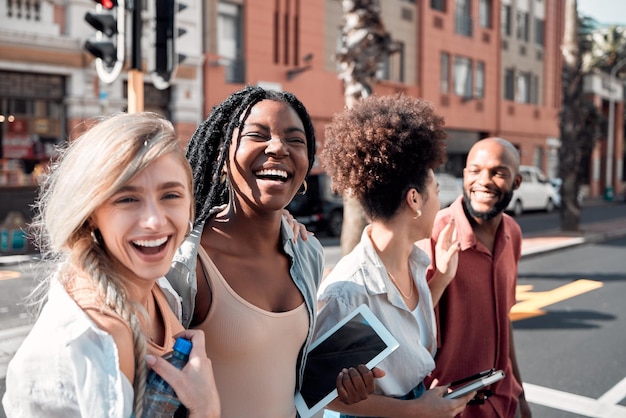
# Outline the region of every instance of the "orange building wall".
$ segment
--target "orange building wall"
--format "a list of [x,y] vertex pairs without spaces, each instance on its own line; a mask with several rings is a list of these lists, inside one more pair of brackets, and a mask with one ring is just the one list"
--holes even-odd
[[[447,13],[431,10],[429,2],[419,2],[420,12],[419,28],[420,36],[420,61],[419,80],[422,97],[432,102],[444,116],[448,128],[479,131],[497,131],[497,115],[496,108],[499,94],[498,85],[499,64],[498,59],[499,43],[499,26],[493,23],[491,29],[481,29],[474,18],[474,29],[472,38],[455,34],[455,24],[453,4],[449,3]],[[475,69],[476,61],[485,62],[485,96],[480,99],[464,100],[453,93],[453,64],[455,56],[461,56],[471,59]],[[443,95],[440,91],[440,56],[443,51],[450,55],[450,81],[449,93]],[[472,2],[472,16],[478,16],[478,2]],[[494,6],[493,22],[497,22],[498,7]]]
[[[542,147],[545,155],[547,138],[556,138],[560,137],[559,126],[559,112],[561,105],[561,48],[564,20],[562,11],[564,6],[563,0],[556,0],[545,3],[545,20],[544,71],[542,75],[543,83],[539,104],[530,104],[518,103],[501,99],[501,104],[498,109],[500,121],[500,128],[497,135],[507,139],[519,146],[522,164],[533,164],[533,153],[536,147]],[[547,171],[547,159],[544,157],[542,170]]]
[[[322,148],[324,140],[324,126],[330,122],[333,114],[342,110],[344,106],[342,85],[335,72],[329,72],[324,69],[324,24],[325,14],[324,0],[304,0],[296,1],[278,0],[280,17],[278,63],[274,63],[274,40],[273,36],[274,18],[274,2],[252,1],[246,3],[244,44],[246,61],[246,84],[252,85],[265,82],[278,83],[282,90],[292,92],[303,102],[313,119],[318,143],[318,151]],[[293,25],[290,31],[292,48],[289,49],[289,58],[285,64],[284,36],[284,14],[287,10],[287,2],[293,19],[295,15],[295,3],[299,3],[299,27],[298,64],[303,65],[301,57],[312,52],[311,68],[295,76],[292,80],[288,80],[287,71],[296,67],[293,44]],[[224,84],[224,67],[205,65],[205,107],[207,115],[213,106],[225,98],[232,92],[244,87],[244,84]],[[208,64],[218,58],[208,53],[207,58]]]
[[[546,147],[546,138],[558,136],[558,114],[560,92],[554,92],[554,88],[560,88],[560,35],[562,31],[562,19],[557,18],[558,10],[562,10],[563,0],[546,1],[546,37],[542,103],[538,105],[520,104],[503,100],[500,55],[500,1],[493,1],[492,28],[482,29],[478,23],[478,2],[472,2],[474,27],[471,39],[454,33],[454,3],[449,1],[447,13],[432,10],[428,1],[416,2],[415,23],[418,27],[418,47],[417,62],[405,62],[406,66],[415,65],[418,79],[397,83],[382,80],[375,87],[376,94],[396,94],[401,92],[421,97],[433,103],[437,111],[444,116],[448,129],[483,135],[502,136],[520,145],[523,162],[532,161],[533,149],[538,146]],[[324,145],[324,126],[331,120],[333,115],[344,108],[343,88],[337,73],[325,68],[326,0],[275,0],[270,2],[258,0],[244,2],[244,51],[246,62],[246,84],[276,83],[281,89],[295,93],[309,110],[316,128],[319,151]],[[479,60],[485,63],[485,93],[482,99],[464,100],[453,93],[452,64],[456,55],[470,58],[474,64]],[[243,88],[245,84],[224,84],[224,67],[212,65],[218,57],[209,53],[206,58],[204,89],[205,113],[233,91]],[[440,55],[442,51],[449,53],[451,60],[450,92],[444,95],[440,94]],[[295,58],[296,49],[299,58],[312,53],[311,68],[288,80],[287,71],[303,64]],[[274,47],[274,12],[279,11],[278,52]],[[290,16],[289,48],[285,49],[284,15]],[[295,32],[293,28],[296,15],[299,25],[297,49],[294,44]],[[393,27],[393,22],[384,22],[387,27]]]

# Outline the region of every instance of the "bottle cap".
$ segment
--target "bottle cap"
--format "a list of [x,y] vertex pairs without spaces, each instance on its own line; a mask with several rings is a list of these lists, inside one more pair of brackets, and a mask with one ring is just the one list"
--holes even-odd
[[178,337],[175,342],[173,349],[182,353],[188,356],[192,348],[192,342],[182,337]]

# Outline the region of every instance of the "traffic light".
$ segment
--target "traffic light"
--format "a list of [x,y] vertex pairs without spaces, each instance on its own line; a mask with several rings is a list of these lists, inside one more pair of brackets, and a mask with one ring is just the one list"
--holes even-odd
[[88,12],[85,15],[85,21],[97,31],[94,40],[90,39],[86,41],[84,46],[86,50],[96,57],[96,70],[99,77],[104,83],[112,83],[119,75],[124,65],[125,57],[126,53],[125,48],[125,27],[126,13],[125,0],[95,0],[96,6],[96,13]]
[[177,27],[176,20],[176,14],[186,8],[186,5],[175,0],[156,0],[155,50],[155,68],[152,74],[154,86],[159,89],[164,89],[168,87],[179,63],[183,61],[185,56],[176,52],[176,38],[181,36],[187,31]]

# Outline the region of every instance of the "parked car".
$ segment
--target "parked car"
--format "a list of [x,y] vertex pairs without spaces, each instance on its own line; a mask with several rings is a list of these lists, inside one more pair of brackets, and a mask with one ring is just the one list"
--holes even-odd
[[439,191],[439,196],[440,204],[442,208],[449,206],[454,200],[463,193],[462,184],[462,180],[456,178],[452,175],[447,173],[435,173],[435,178],[438,183]]
[[[551,178],[550,181],[553,186],[554,186],[557,193],[558,200],[555,202],[556,206],[561,206],[561,196],[562,178]],[[580,186],[577,196],[578,205],[582,207],[586,194],[584,186]]]
[[341,196],[331,192],[330,185],[330,178],[325,174],[311,174],[307,179],[307,190],[305,194],[297,194],[286,208],[298,221],[306,226],[310,230],[318,232],[325,231],[331,236],[340,236],[342,228],[343,218],[343,200]]
[[560,201],[560,197],[552,184],[538,167],[531,166],[520,166],[520,173],[523,177],[523,181],[518,189],[514,191],[513,197],[506,210],[516,216],[520,216],[523,212],[531,210],[543,210],[551,213]]

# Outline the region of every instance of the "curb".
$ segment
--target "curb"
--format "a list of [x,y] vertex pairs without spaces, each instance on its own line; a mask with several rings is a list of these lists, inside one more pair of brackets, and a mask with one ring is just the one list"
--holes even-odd
[[23,255],[12,255],[0,256],[0,266],[5,266],[18,264],[37,260],[39,256],[38,254],[25,254]]
[[590,233],[585,234],[581,236],[544,236],[525,237],[525,241],[534,240],[546,240],[546,243],[534,246],[527,244],[528,248],[522,250],[521,259],[552,252],[562,249],[577,246],[589,243],[596,243],[618,238],[626,237],[626,228],[618,228],[609,231]]

